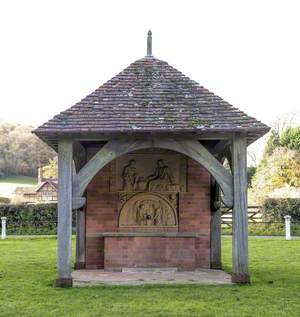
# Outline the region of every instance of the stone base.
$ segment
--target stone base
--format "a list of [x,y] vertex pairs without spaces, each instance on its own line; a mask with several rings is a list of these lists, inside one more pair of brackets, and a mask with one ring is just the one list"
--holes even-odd
[[239,274],[233,273],[232,276],[232,281],[233,283],[242,284],[249,284],[250,282],[250,275],[248,274]]
[[76,262],[74,265],[74,269],[76,270],[85,269],[85,262]]
[[218,261],[216,262],[211,262],[211,269],[215,269],[220,270],[222,269],[222,263]]
[[73,280],[70,276],[70,278],[57,278],[56,281],[56,286],[59,287],[72,287],[73,285]]
[[221,270],[202,269],[198,269],[194,271],[141,271],[138,270],[129,272],[107,272],[102,269],[100,270],[86,270],[78,270],[72,272],[73,282],[73,287],[82,287],[100,285],[133,285],[156,284],[196,284],[225,285],[232,285],[231,280],[231,276],[227,273]]

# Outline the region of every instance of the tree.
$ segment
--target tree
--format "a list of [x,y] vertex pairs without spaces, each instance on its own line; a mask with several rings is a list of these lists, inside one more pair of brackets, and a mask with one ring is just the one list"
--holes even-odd
[[0,123],[0,175],[15,175],[19,174],[33,176],[37,174],[37,168],[48,163],[49,159],[55,157],[55,152],[47,145],[30,132],[34,129],[31,126],[17,125],[5,123]]
[[286,147],[290,149],[299,150],[300,152],[300,127],[295,127],[297,128],[289,128],[285,130],[282,134],[280,138],[280,145]]
[[288,126],[284,120],[284,124],[279,124],[271,132],[265,147],[263,157],[257,168],[253,179],[251,192],[257,200],[261,201],[276,194],[288,197],[294,192],[299,191],[300,187],[300,127],[294,127]]
[[57,156],[52,159],[49,159],[49,164],[42,167],[42,170],[43,178],[51,179],[50,178],[54,179],[58,179],[58,160]]
[[269,196],[276,189],[285,187],[292,188],[296,188],[300,187],[300,152],[296,150],[292,150],[287,148],[282,147],[278,147],[273,151],[272,155],[263,161],[257,168],[257,170],[253,178],[252,187],[254,190],[255,195],[260,201],[265,198]]
[[247,177],[248,187],[251,187],[252,185],[253,175],[254,177],[257,168],[254,166],[251,166],[247,167]]

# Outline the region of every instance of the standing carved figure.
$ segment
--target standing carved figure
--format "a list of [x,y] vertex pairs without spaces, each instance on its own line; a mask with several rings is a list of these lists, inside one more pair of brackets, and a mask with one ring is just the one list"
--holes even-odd
[[139,203],[141,204],[137,207],[136,214],[136,223],[141,226],[147,224],[147,220],[148,214],[146,205],[143,203]]
[[127,163],[129,164],[125,166],[122,173],[123,185],[123,190],[135,190],[138,178],[137,172],[135,164],[136,164],[135,160],[131,160]]

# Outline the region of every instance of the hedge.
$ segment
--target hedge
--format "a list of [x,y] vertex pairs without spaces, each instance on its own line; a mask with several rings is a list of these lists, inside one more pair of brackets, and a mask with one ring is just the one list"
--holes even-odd
[[[248,224],[248,232],[250,236],[284,236],[285,234],[285,224],[281,222],[258,222],[254,223],[254,222]],[[291,226],[291,232],[292,236],[300,236],[300,224],[298,223],[292,223]],[[224,226],[222,228],[222,234],[227,235],[231,235],[232,233],[232,227]]]
[[10,203],[10,199],[5,197],[0,197],[0,204],[9,204]]
[[288,198],[276,199],[270,198],[265,200],[262,206],[262,212],[264,221],[284,221],[284,216],[289,214],[292,218],[292,222],[300,222],[300,199],[298,198]]
[[[6,204],[4,205],[0,205],[0,217],[7,217],[7,234],[21,235],[25,235],[56,234],[57,222],[57,204],[22,204],[18,205],[10,204]],[[73,213],[73,228],[75,225],[75,213]]]

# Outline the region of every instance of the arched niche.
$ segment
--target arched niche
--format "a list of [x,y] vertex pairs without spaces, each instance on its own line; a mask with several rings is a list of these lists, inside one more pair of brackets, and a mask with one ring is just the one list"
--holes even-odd
[[138,193],[126,193],[127,197],[123,196],[123,204],[120,211],[119,220],[119,231],[125,231],[129,230],[138,231],[178,231],[178,220],[176,206],[173,205],[176,200],[175,194],[163,194],[152,192],[142,192]]

